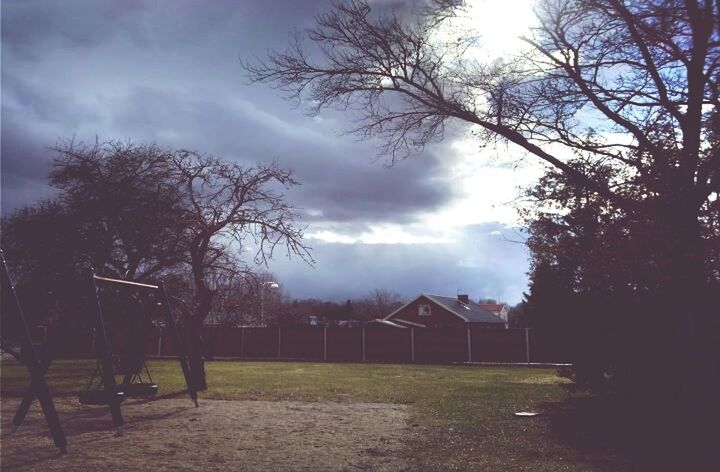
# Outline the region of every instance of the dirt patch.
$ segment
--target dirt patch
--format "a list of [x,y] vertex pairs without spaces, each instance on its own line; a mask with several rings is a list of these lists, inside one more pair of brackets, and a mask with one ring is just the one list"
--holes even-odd
[[54,446],[38,404],[34,404],[24,423],[16,433],[11,434],[8,427],[19,401],[15,399],[3,399],[0,465],[3,470],[185,470],[363,470],[394,471],[409,468],[402,441],[407,437],[407,406],[391,404],[315,402],[202,400],[198,409],[186,398],[172,398],[149,401],[125,401],[122,408],[125,421],[124,436],[115,437],[107,407],[87,407],[69,399],[55,399],[68,440],[69,454],[61,455]]

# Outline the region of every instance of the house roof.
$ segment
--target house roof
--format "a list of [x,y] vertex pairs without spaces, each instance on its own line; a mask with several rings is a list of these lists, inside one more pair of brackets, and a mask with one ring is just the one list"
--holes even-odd
[[433,295],[425,295],[425,297],[433,301],[462,318],[469,322],[500,323],[505,324],[504,320],[487,310],[477,303],[470,301],[466,304],[461,302],[455,297],[449,297]]
[[502,304],[491,304],[487,303],[485,304],[479,304],[482,308],[491,312],[500,312],[503,308],[506,305]]
[[461,302],[455,297],[450,297],[434,295],[422,294],[384,318],[385,320],[389,320],[396,314],[419,298],[424,297],[459,317],[467,322],[497,323],[502,324],[506,323],[503,319],[487,310],[477,303],[470,301],[466,304]]

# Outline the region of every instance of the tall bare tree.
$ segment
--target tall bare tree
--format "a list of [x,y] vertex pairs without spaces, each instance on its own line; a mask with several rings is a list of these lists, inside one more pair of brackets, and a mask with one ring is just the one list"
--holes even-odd
[[[698,209],[717,196],[720,186],[720,156],[708,142],[719,99],[720,33],[720,7],[713,1],[541,0],[536,7],[538,23],[524,39],[529,49],[520,55],[489,63],[478,60],[473,38],[438,33],[461,7],[461,2],[441,1],[415,22],[375,13],[365,1],[342,3],[317,18],[317,26],[296,37],[287,52],[273,52],[266,61],[245,64],[251,81],[269,83],[311,103],[312,114],[332,106],[359,111],[362,121],[356,131],[368,136],[381,135],[393,159],[443,137],[446,122],[454,120],[470,124],[482,144],[497,139],[509,142],[563,172],[575,184],[602,196],[623,212],[649,211],[669,233],[667,267],[689,286],[705,285],[708,275],[701,258],[685,248],[701,245]],[[599,179],[585,171],[583,163],[607,163],[620,170],[620,180]]]
[[291,172],[273,164],[247,168],[193,152],[178,152],[172,157],[173,174],[182,191],[185,204],[182,224],[187,238],[187,256],[192,275],[194,296],[191,313],[186,321],[191,327],[191,370],[196,374],[197,388],[206,388],[203,363],[202,325],[210,312],[222,280],[251,272],[240,260],[241,251],[254,251],[254,263],[266,265],[279,245],[284,248],[288,256],[295,255],[308,262],[312,262],[310,251],[302,240],[303,231],[295,222],[296,216],[293,208],[278,189],[286,189],[297,184]]
[[90,262],[98,273],[107,276],[139,281],[153,279],[184,265],[184,233],[179,225],[182,203],[177,187],[168,180],[170,153],[156,146],[116,141],[87,143],[65,140],[51,148],[56,154],[49,182],[58,190],[52,199],[19,210],[2,221],[2,244],[15,271],[19,291],[39,323],[51,320],[77,329],[88,323],[79,298],[83,291],[76,276],[77,268]]
[[465,123],[481,145],[497,141],[509,143],[561,173],[570,186],[605,202],[606,210],[637,223],[625,229],[642,228],[643,234],[653,233],[653,250],[645,265],[655,275],[655,302],[645,309],[654,313],[655,348],[646,350],[647,356],[668,360],[676,397],[685,396],[687,403],[708,405],[720,387],[719,376],[710,359],[718,359],[718,312],[709,294],[718,284],[718,275],[707,262],[716,251],[709,247],[708,227],[718,224],[704,217],[720,192],[720,154],[716,145],[720,109],[720,3],[708,0],[539,0],[535,5],[537,23],[523,39],[528,48],[517,55],[488,62],[478,58],[475,34],[453,33],[453,16],[463,14],[462,1],[440,0],[414,19],[376,12],[363,0],[339,4],[318,17],[315,27],[295,36],[287,51],[272,52],[265,61],[244,64],[251,81],[268,83],[309,104],[311,114],[333,106],[354,112],[360,121],[355,133],[385,138],[385,149],[394,160],[443,137],[449,122]]
[[50,176],[50,184],[60,190],[57,203],[76,215],[74,229],[87,246],[87,253],[97,270],[111,276],[140,281],[156,277],[163,271],[181,264],[185,244],[182,230],[178,225],[178,216],[182,209],[182,197],[179,188],[169,178],[173,153],[154,145],[142,145],[119,141],[96,142],[91,144],[65,140],[50,149],[57,153]]

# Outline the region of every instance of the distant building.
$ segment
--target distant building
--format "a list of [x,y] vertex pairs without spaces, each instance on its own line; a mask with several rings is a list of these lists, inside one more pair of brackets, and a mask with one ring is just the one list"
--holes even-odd
[[503,304],[480,303],[479,305],[483,308],[499,317],[504,320],[507,329],[509,325],[508,317],[509,311],[507,305]]
[[429,327],[462,327],[470,325],[474,327],[501,328],[507,328],[507,318],[504,319],[498,315],[484,308],[480,304],[470,301],[468,295],[464,294],[453,297],[423,294],[384,318],[376,320],[373,322],[393,327],[405,328],[410,327],[422,328]]

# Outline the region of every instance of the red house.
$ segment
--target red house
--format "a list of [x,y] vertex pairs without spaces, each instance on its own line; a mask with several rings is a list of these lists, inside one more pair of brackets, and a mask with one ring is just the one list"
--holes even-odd
[[493,303],[480,303],[480,306],[484,309],[490,312],[503,319],[507,328],[509,323],[508,318],[509,314],[507,305],[503,304]]
[[469,300],[469,296],[464,294],[452,297],[422,294],[407,304],[401,307],[386,317],[376,321],[385,325],[404,328],[411,327],[423,328],[428,327],[465,327],[469,325],[474,327],[497,328],[503,329],[507,326],[505,320],[476,303]]

